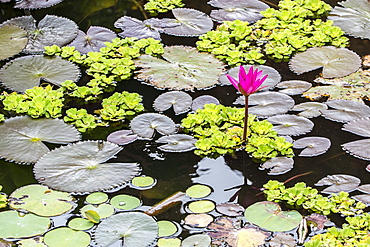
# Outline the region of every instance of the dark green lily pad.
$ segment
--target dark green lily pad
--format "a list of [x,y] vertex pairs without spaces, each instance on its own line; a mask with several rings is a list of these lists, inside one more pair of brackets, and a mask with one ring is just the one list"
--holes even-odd
[[311,71],[322,67],[323,69],[322,74],[324,78],[343,77],[348,75],[356,71],[360,68],[361,64],[361,58],[354,52],[345,48],[338,48],[331,46],[326,46],[322,47],[316,47],[310,48],[303,52],[297,54],[290,60],[289,65],[291,70],[298,74]]
[[184,92],[180,91],[169,91],[171,92],[166,92],[158,96],[155,100],[153,106],[156,110],[161,112],[165,111],[171,107],[172,105],[174,111],[176,115],[184,113],[190,110],[192,103],[192,97],[188,94]]
[[52,188],[63,191],[78,193],[86,193],[112,189],[123,185],[137,175],[139,168],[137,163],[104,163],[113,157],[123,149],[115,144],[109,142],[85,141],[55,149],[45,155],[35,164],[34,169],[35,178],[40,182]]
[[316,156],[320,155],[324,153],[330,148],[331,144],[331,143],[330,139],[324,137],[320,137],[310,136],[311,137],[306,137],[296,140],[293,144],[293,148],[297,148],[300,149],[304,148],[302,152],[298,155],[300,156],[309,157]]
[[70,210],[74,207],[74,199],[69,193],[52,190],[45,186],[40,185],[36,184],[32,184],[19,188],[12,193],[9,197],[9,207],[16,209],[22,209],[31,212],[40,216],[44,216],[48,217],[53,216],[60,215]]
[[321,192],[324,193],[337,193],[342,191],[346,192],[350,192],[354,190],[360,185],[361,181],[360,179],[354,176],[341,174],[336,174],[338,175],[328,175],[325,177],[321,179],[316,183],[315,182],[315,186],[325,186],[329,185],[330,186],[326,188]]
[[[51,222],[49,218],[45,217],[38,216],[33,214],[23,214],[16,211],[4,211],[0,213],[0,222],[3,222],[0,225],[0,238],[23,238],[35,236],[45,233],[50,226]],[[6,222],[6,224],[3,223]]]
[[177,226],[173,222],[166,220],[161,220],[157,222],[158,226],[158,236],[161,237],[167,237],[175,234],[178,230]]
[[0,60],[2,60],[13,56],[19,53],[23,50],[26,45],[28,41],[28,39],[26,36],[27,32],[23,29],[17,26],[13,25],[5,25],[0,27]]
[[130,125],[132,131],[140,137],[147,139],[152,139],[155,133],[155,130],[159,132],[160,134],[167,135],[173,134],[176,130],[175,124],[172,119],[164,115],[159,114],[155,113],[145,113],[135,117],[131,122]]
[[302,215],[297,211],[282,211],[278,203],[267,201],[258,202],[253,204],[246,209],[244,215],[246,220],[260,227],[270,231],[282,232],[283,231],[289,231],[297,227],[300,223],[302,219]]
[[335,109],[336,110],[331,109],[327,110],[322,110],[322,116],[330,120],[341,122],[347,122],[361,118],[369,117],[370,113],[370,107],[362,103],[354,101],[348,100],[330,100],[332,101],[327,101],[326,104],[330,107]]
[[26,90],[40,85],[40,80],[42,79],[58,86],[62,83],[67,80],[77,81],[80,76],[80,71],[78,67],[71,62],[60,57],[49,57],[42,55],[30,55],[17,58],[4,65],[0,72],[0,80],[4,86],[14,91],[21,92],[25,92]]
[[116,195],[110,200],[110,204],[113,206],[118,209],[125,210],[131,210],[140,206],[141,204],[141,202],[139,198],[133,196],[127,195]]
[[322,114],[321,111],[324,110],[328,109],[328,107],[326,104],[318,102],[304,102],[294,106],[291,110],[294,111],[302,111],[296,115],[309,118],[320,116]]
[[184,46],[168,46],[164,48],[165,52],[162,56],[164,58],[161,59],[147,55],[142,55],[135,61],[135,65],[141,68],[138,72],[137,79],[144,80],[149,84],[153,85],[158,88],[166,88],[176,90],[186,89],[184,90],[205,89],[214,86],[218,81],[218,77],[223,71],[223,64],[211,54],[198,52],[196,48]]
[[298,135],[305,134],[311,131],[314,126],[314,123],[305,117],[292,115],[278,115],[267,118],[269,122],[275,125],[273,128],[279,135],[283,135],[294,136]]
[[169,143],[158,147],[161,151],[170,152],[185,152],[196,149],[196,148],[195,144],[197,140],[192,136],[184,134],[173,134],[175,135],[163,136],[157,139],[156,142],[159,143]]
[[301,94],[311,88],[312,84],[306,81],[298,80],[291,80],[287,81],[282,81],[275,86],[278,88],[284,88],[281,90],[279,90],[280,93],[284,93],[290,95],[297,95]]
[[152,243],[156,238],[158,234],[158,227],[156,221],[151,217],[143,213],[137,212],[128,212],[114,215],[108,218],[103,221],[98,225],[94,234],[95,242],[103,247],[109,246],[122,238],[124,242],[124,246],[135,247],[146,247]]
[[293,158],[283,157],[275,157],[273,158],[272,158],[263,163],[260,167],[260,169],[271,169],[268,173],[268,175],[280,175],[286,173],[291,170],[294,166],[294,162]]
[[49,151],[48,147],[41,142],[47,142],[60,144],[64,144],[77,141],[81,138],[80,134],[73,126],[66,124],[61,119],[33,119],[27,116],[8,118],[7,120],[0,124],[0,139],[2,140],[0,143],[0,157],[20,163],[35,163],[38,159]]
[[71,229],[67,227],[61,227],[52,230],[46,233],[44,237],[44,241],[47,245],[49,247],[71,246],[76,247],[86,247],[90,245],[90,243],[91,239],[89,234],[83,231],[78,231]]

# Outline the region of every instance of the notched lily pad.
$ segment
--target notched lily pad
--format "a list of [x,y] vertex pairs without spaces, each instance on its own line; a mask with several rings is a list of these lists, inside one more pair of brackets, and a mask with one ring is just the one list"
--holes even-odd
[[21,52],[25,47],[28,41],[28,38],[26,37],[27,33],[25,30],[17,26],[13,25],[4,25],[0,27],[0,60],[4,60],[5,59],[13,56]]
[[121,130],[113,132],[107,136],[107,141],[120,145],[126,145],[135,141],[138,137],[138,135],[134,134],[133,134],[132,130]]
[[336,110],[331,109],[327,110],[322,110],[322,116],[326,118],[334,121],[343,122],[348,122],[357,119],[367,117],[370,115],[370,107],[362,103],[349,100],[333,100],[325,102],[330,108],[335,108]]
[[326,104],[318,102],[304,102],[294,106],[291,110],[294,111],[302,111],[296,115],[309,118],[320,116],[322,111],[328,109],[328,107]]
[[64,0],[22,0],[20,1],[16,1],[14,8],[25,9],[32,9],[47,8],[57,4],[63,1]]
[[338,175],[329,175],[321,179],[316,183],[315,182],[315,186],[325,186],[329,185],[330,186],[326,188],[321,192],[324,193],[337,193],[341,191],[348,192],[350,192],[354,190],[358,187],[361,182],[362,181],[358,178],[350,175],[336,174]]
[[196,148],[195,144],[197,140],[192,136],[184,134],[173,134],[175,135],[163,136],[161,137],[155,142],[160,143],[169,143],[158,147],[161,151],[170,152],[185,152],[196,149]]
[[359,140],[346,143],[341,145],[343,149],[352,155],[358,158],[365,160],[370,160],[370,139],[361,139],[363,140]]
[[159,114],[155,113],[145,113],[135,117],[131,122],[130,126],[133,132],[139,136],[145,139],[150,139],[154,137],[155,130],[161,134],[166,135],[173,134],[176,130],[175,124],[172,119],[164,115]]
[[368,118],[363,118],[354,120],[344,124],[342,130],[344,130],[361,136],[366,137],[370,137],[370,117],[366,117]]
[[176,90],[186,89],[184,90],[205,89],[212,87],[218,82],[218,77],[223,71],[223,64],[211,54],[202,52],[198,52],[196,48],[185,46],[168,46],[164,48],[165,52],[162,56],[164,58],[161,59],[147,55],[142,55],[137,59],[135,61],[135,65],[141,68],[138,72],[137,78],[153,85],[158,88],[166,88]]
[[286,173],[292,169],[294,165],[294,161],[293,158],[283,157],[275,157],[273,158],[272,158],[263,163],[260,167],[260,169],[271,169],[268,173],[268,175],[280,175]]
[[193,100],[192,105],[191,107],[192,111],[196,111],[198,109],[203,109],[205,104],[212,104],[219,105],[220,103],[218,99],[210,95],[203,95],[198,97]]
[[153,107],[158,111],[162,112],[168,110],[172,105],[176,115],[181,114],[187,112],[191,108],[192,102],[192,97],[188,94],[184,92],[180,91],[171,91],[162,94],[157,97],[154,102]]
[[288,81],[283,81],[277,84],[276,87],[278,88],[282,88],[284,89],[278,91],[281,93],[284,93],[290,95],[297,95],[301,94],[311,88],[312,84],[306,81],[298,80],[290,80]]
[[30,55],[17,58],[4,65],[0,71],[0,80],[4,86],[14,91],[21,92],[25,92],[26,90],[40,85],[40,79],[44,80],[58,86],[62,83],[67,80],[77,81],[80,76],[80,70],[76,65],[69,61],[57,56],[55,57],[49,57],[42,55]]
[[276,115],[278,116],[274,116],[267,118],[268,119],[266,120],[275,125],[273,128],[279,135],[283,135],[294,136],[298,135],[305,134],[311,131],[314,125],[314,123],[305,117],[292,115]]
[[309,157],[316,156],[320,155],[324,153],[330,148],[331,144],[331,143],[330,139],[323,137],[305,137],[294,141],[293,146],[293,148],[304,149],[299,155],[300,156]]
[[346,76],[354,72],[360,68],[361,64],[361,59],[356,53],[345,48],[338,48],[331,46],[326,46],[322,47],[316,47],[310,48],[303,52],[295,54],[289,63],[290,69],[296,73],[301,74],[307,72],[323,67],[322,75],[325,78],[341,77]]

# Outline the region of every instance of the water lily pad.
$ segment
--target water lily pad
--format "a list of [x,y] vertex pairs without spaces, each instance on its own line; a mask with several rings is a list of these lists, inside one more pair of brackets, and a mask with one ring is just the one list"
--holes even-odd
[[201,201],[196,201],[189,203],[188,208],[191,212],[196,213],[207,213],[213,211],[215,208],[215,203],[209,200],[199,200]]
[[322,116],[326,118],[334,121],[343,122],[348,122],[357,119],[367,117],[370,115],[370,107],[362,103],[349,100],[333,100],[325,102],[330,108],[335,108],[336,110],[331,109],[327,110],[322,110]]
[[35,163],[38,159],[49,151],[48,147],[42,143],[43,141],[52,143],[63,144],[80,140],[80,133],[75,128],[70,125],[66,124],[60,119],[32,119],[31,117],[24,116],[20,117],[9,118],[0,124],[0,139],[2,140],[0,143],[0,156],[5,159],[14,161],[20,163]]
[[58,148],[46,154],[35,164],[34,169],[35,178],[40,182],[49,186],[49,187],[63,191],[79,193],[85,193],[103,190],[107,190],[121,186],[137,175],[139,168],[137,163],[103,163],[114,157],[114,156],[123,149],[117,145],[109,142],[85,141],[71,145]]
[[308,119],[301,116],[289,115],[276,115],[278,116],[274,116],[267,118],[268,119],[266,120],[275,125],[273,128],[279,135],[285,135],[294,136],[298,135],[305,134],[311,131],[314,125],[314,123]]
[[181,240],[178,238],[160,238],[159,240],[158,238],[157,246],[160,247],[180,247],[181,243]]
[[282,81],[275,86],[278,88],[284,88],[281,90],[279,90],[280,93],[284,93],[290,95],[297,95],[301,94],[311,88],[312,84],[306,81],[298,80],[291,80],[287,81]]
[[81,231],[77,231],[69,228],[67,227],[61,227],[52,230],[46,233],[44,237],[44,241],[47,245],[49,247],[71,246],[76,247],[85,247],[89,246],[91,239],[89,234],[85,232]]
[[192,111],[196,111],[198,109],[203,109],[205,104],[212,104],[219,105],[220,103],[218,99],[210,95],[203,95],[198,97],[193,100],[192,105],[191,107]]
[[87,230],[93,227],[94,225],[95,224],[91,221],[87,219],[81,218],[73,218],[72,220],[68,222],[68,227],[74,230]]
[[0,60],[2,60],[13,56],[19,53],[23,50],[26,45],[28,41],[28,39],[26,36],[27,32],[23,29],[17,26],[13,25],[5,25],[0,27]]
[[222,8],[219,10],[212,10],[210,16],[214,19],[218,21],[232,21],[237,20],[246,21],[251,23],[256,21],[264,17],[259,13],[265,10],[270,7],[261,1],[255,0],[212,0],[207,3],[216,8]]
[[370,184],[364,184],[362,185],[357,187],[357,190],[362,192],[365,193],[370,194]]
[[47,8],[57,4],[63,1],[64,0],[23,0],[21,1],[16,1],[14,8],[25,9],[32,9]]
[[213,28],[213,22],[211,18],[205,13],[198,10],[186,8],[176,8],[171,10],[176,20],[167,20],[171,23],[176,23],[181,25],[170,27],[164,27],[163,32],[167,34],[179,36],[198,36],[203,34],[209,31]]
[[44,46],[51,46],[53,45],[62,46],[72,41],[77,35],[78,31],[78,27],[76,23],[66,18],[52,15],[46,15],[43,19],[38,22],[36,27],[36,21],[31,15],[14,18],[4,22],[2,25],[9,24],[18,26],[22,28],[27,31],[27,36],[29,40],[27,46],[23,51],[27,53],[32,53],[41,52],[44,50]]
[[223,64],[211,54],[198,52],[196,48],[185,46],[168,46],[164,48],[165,52],[162,56],[165,59],[161,59],[147,55],[143,55],[135,60],[135,65],[141,68],[138,72],[137,78],[145,81],[148,83],[153,85],[158,88],[167,88],[175,90],[188,90],[209,88],[218,83],[218,77],[223,71]]
[[106,193],[102,192],[94,192],[86,197],[86,202],[92,204],[100,204],[106,202],[108,199],[108,195]]
[[344,124],[342,130],[344,130],[358,135],[366,137],[370,137],[370,119],[368,116],[367,118],[363,118],[354,120],[349,122],[349,123]]
[[96,212],[99,215],[100,219],[106,218],[114,214],[114,209],[112,205],[105,203],[97,205],[94,205],[96,206],[90,204],[88,205],[83,206],[80,210],[80,212],[83,217],[88,218],[87,216],[87,212],[90,210],[92,210]]
[[156,182],[157,181],[153,178],[149,176],[140,176],[132,179],[132,185],[136,186],[137,187],[143,188],[153,186]]
[[195,235],[191,235],[184,239],[181,244],[181,247],[195,247],[193,246],[202,247],[209,247],[211,243],[211,239],[208,235],[200,234],[193,234]]
[[328,107],[326,104],[318,102],[304,102],[294,106],[291,110],[294,111],[302,111],[296,115],[309,118],[320,116],[322,114],[321,111],[324,110],[328,109]]
[[348,1],[339,2],[338,4],[344,7],[335,6],[331,11],[328,18],[334,22],[334,25],[338,26],[344,31],[348,34],[357,37],[370,39],[370,35],[368,31],[368,24],[370,21],[370,5],[369,1],[365,0],[346,0]]
[[196,149],[195,144],[197,140],[192,136],[184,134],[173,134],[175,135],[164,136],[159,138],[156,142],[159,143],[169,143],[158,147],[161,151],[170,152],[186,152],[191,150]]
[[195,198],[202,198],[208,196],[212,191],[210,187],[205,185],[200,184],[197,184],[193,185],[186,190],[186,194],[190,197]]
[[[294,106],[295,102],[293,98],[285,94],[276,92],[263,92],[259,93],[256,93],[249,96],[249,105],[254,105],[251,107],[249,107],[249,113],[259,116],[264,116],[264,117],[286,113],[290,109]],[[245,96],[240,96],[233,104],[238,104],[245,105]]]
[[365,160],[370,160],[370,139],[361,139],[363,140],[359,140],[346,143],[341,145],[344,150],[348,152],[352,155],[358,158]]
[[135,141],[138,137],[138,135],[134,134],[133,133],[131,130],[121,130],[113,132],[107,136],[107,141],[120,145],[126,145]]
[[26,90],[40,85],[40,81],[41,79],[56,85],[60,86],[64,81],[68,80],[77,81],[80,76],[80,71],[78,67],[71,62],[60,57],[49,57],[42,55],[30,55],[17,58],[4,65],[0,72],[0,80],[4,86],[14,91],[21,92],[25,92]]
[[282,232],[278,232],[269,242],[270,246],[273,247],[290,246],[297,246],[296,240],[295,239],[292,235]]
[[366,194],[360,194],[362,195],[356,195],[351,197],[354,199],[360,201],[366,204],[370,204],[370,195]]
[[164,115],[159,114],[155,113],[145,113],[137,116],[131,121],[130,126],[133,132],[139,136],[146,139],[150,139],[154,137],[155,130],[161,134],[165,135],[169,135],[174,133],[176,130],[175,124],[172,119]]
[[22,209],[31,212],[40,216],[44,216],[48,217],[53,216],[60,215],[72,209],[74,205],[74,198],[68,193],[52,190],[51,191],[48,187],[36,184],[32,184],[19,188],[12,193],[9,197],[9,206],[14,209]]
[[193,227],[201,228],[205,227],[210,224],[213,220],[213,218],[212,216],[208,214],[203,213],[201,214],[189,214],[185,217],[184,222],[185,224],[190,226]]
[[127,195],[115,195],[110,201],[111,205],[118,209],[127,210],[131,210],[140,206],[141,204],[141,202],[139,198],[133,196]]
[[105,42],[110,42],[115,38],[118,36],[111,30],[107,28],[98,26],[90,26],[86,33],[80,30],[79,29],[78,34],[76,37],[68,46],[74,46],[76,50],[80,52],[85,54],[92,51],[92,52],[96,52],[100,51],[100,48],[105,47]]
[[173,222],[166,220],[161,220],[157,222],[158,226],[158,236],[161,237],[167,237],[172,235],[176,233],[178,230],[177,226]]
[[331,144],[331,140],[325,137],[319,137],[309,136],[311,137],[306,137],[296,140],[293,144],[293,148],[297,148],[300,149],[304,148],[302,152],[298,155],[300,156],[309,157],[316,156],[320,155],[324,153],[330,148]]
[[241,216],[243,213],[245,209],[240,205],[236,203],[226,202],[225,203],[217,204],[216,208],[216,212],[217,211],[222,214],[228,216]]
[[143,213],[137,212],[128,212],[114,215],[108,218],[103,221],[98,225],[94,234],[94,238],[97,244],[101,245],[103,247],[109,246],[117,241],[122,238],[124,242],[124,246],[135,247],[146,247],[152,243],[156,239],[158,232],[158,227],[156,221],[151,217]]
[[290,69],[296,73],[301,74],[307,72],[323,67],[322,75],[325,78],[341,77],[346,76],[354,72],[360,68],[361,64],[361,58],[354,52],[345,48],[338,48],[330,46],[326,46],[322,47],[316,47],[310,48],[303,52],[295,54],[289,63]]
[[114,27],[124,30],[120,33],[118,35],[122,37],[135,37],[139,39],[150,38],[156,39],[157,40],[161,40],[160,34],[158,29],[154,26],[152,24],[154,18],[142,21],[138,19],[132,17],[126,16],[122,16],[124,17],[121,17],[114,23]]
[[268,175],[280,175],[286,173],[291,170],[294,166],[294,162],[293,158],[283,157],[275,157],[273,158],[272,158],[263,163],[260,167],[260,169],[271,169],[268,173]]
[[154,102],[153,107],[158,111],[162,112],[167,110],[171,107],[173,106],[174,111],[176,115],[184,113],[188,111],[191,107],[192,101],[192,97],[188,94],[184,92],[180,91],[171,91],[162,94],[157,97]]
[[[20,247],[48,247],[43,243],[42,238],[32,238],[30,239],[23,239],[17,242],[17,246]],[[14,245],[8,245],[11,247]],[[5,246],[3,247],[8,247],[8,246]]]
[[[49,218],[45,217],[38,216],[30,213],[24,215],[15,211],[4,211],[0,213],[0,222],[3,222],[0,225],[0,238],[23,238],[30,237],[38,235],[45,233],[50,226],[51,222]],[[6,224],[3,223],[6,222]]]
[[330,186],[326,188],[321,192],[324,193],[337,193],[342,191],[346,192],[350,192],[354,190],[358,187],[361,182],[362,181],[358,178],[354,176],[341,174],[336,174],[338,175],[328,175],[325,177],[321,179],[316,183],[315,182],[315,186],[325,186],[329,185]]
[[260,227],[270,231],[282,232],[283,231],[289,231],[297,227],[300,223],[302,219],[302,215],[297,211],[293,210],[294,211],[282,211],[278,203],[267,201],[258,202],[253,204],[246,209],[244,215],[246,220]]

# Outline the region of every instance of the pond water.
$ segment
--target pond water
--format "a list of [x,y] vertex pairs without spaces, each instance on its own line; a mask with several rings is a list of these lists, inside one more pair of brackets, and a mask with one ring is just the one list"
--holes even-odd
[[[358,135],[341,130],[343,124],[319,117],[311,119],[315,125],[313,130],[305,136],[323,136],[329,138],[333,144],[325,154],[311,158],[295,156],[293,169],[286,174],[275,176],[269,176],[266,170],[261,170],[248,158],[239,153],[234,157],[227,155],[216,159],[206,158],[201,158],[192,152],[180,153],[165,153],[158,150],[155,141],[137,141],[125,146],[123,151],[111,162],[138,162],[144,175],[151,176],[157,180],[157,184],[152,189],[141,191],[128,188],[112,192],[112,195],[120,193],[132,194],[141,198],[144,205],[152,205],[178,191],[184,191],[194,183],[206,184],[213,188],[213,193],[207,198],[217,203],[229,201],[236,201],[245,207],[262,198],[256,196],[260,191],[256,190],[271,179],[284,181],[295,176],[309,172],[310,173],[291,180],[287,185],[292,186],[297,182],[303,181],[311,186],[320,179],[329,174],[346,174],[355,176],[361,179],[362,184],[370,183],[369,174],[365,169],[369,161],[360,160],[343,151],[340,145],[347,142],[359,139]],[[72,19],[78,24],[81,30],[85,30],[92,25],[103,26],[118,31],[112,25],[120,16],[127,15],[143,20],[143,16],[133,1],[113,0],[64,0],[64,2],[49,8],[30,11],[36,19],[40,19],[46,14],[62,16]],[[3,187],[3,192],[9,194],[19,187],[37,182],[34,177],[31,165],[22,165],[0,160],[0,183]],[[149,112],[154,112],[152,104],[157,96],[165,92],[131,79],[119,84],[115,91],[136,92],[143,96],[145,109]],[[207,94],[212,95],[219,99],[223,105],[231,106],[237,97],[235,90],[232,86],[217,86],[208,90],[197,90],[189,93],[193,99],[201,95]],[[274,67],[282,76],[282,80],[304,80],[312,82],[319,72],[315,71],[298,76],[291,71],[286,62],[276,63],[269,62],[267,65]],[[369,54],[370,41],[351,38],[351,44],[350,48],[362,56]],[[165,45],[181,44],[194,46],[196,38],[177,37],[161,34]],[[201,10],[208,14],[213,7],[207,5],[207,0],[184,0],[186,7]],[[181,207],[175,207],[158,216],[159,219],[168,219],[179,222],[183,219]],[[105,140],[112,129],[102,129],[83,135],[84,140]],[[11,5],[3,4],[0,21],[21,15],[23,11],[11,9]],[[78,212],[78,208],[70,214],[54,218],[54,226],[64,225],[70,216]],[[171,109],[164,113],[170,117],[178,124],[186,114],[175,115]],[[300,96],[293,96],[296,104],[310,101]],[[325,1],[335,6],[338,1]],[[184,231],[181,236],[186,236],[188,232]],[[119,242],[111,246],[120,246]],[[301,150],[295,150],[297,155]],[[170,16],[165,14],[160,17]],[[272,1],[275,5],[278,1]]]

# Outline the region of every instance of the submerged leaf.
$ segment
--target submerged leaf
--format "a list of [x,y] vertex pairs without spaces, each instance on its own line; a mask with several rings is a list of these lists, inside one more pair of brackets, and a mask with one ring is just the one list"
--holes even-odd
[[316,183],[315,182],[315,186],[323,186],[328,185],[330,186],[326,188],[321,192],[324,193],[337,193],[342,191],[346,192],[350,192],[354,190],[358,187],[361,182],[362,181],[358,178],[354,176],[348,175],[339,174],[335,175],[328,175],[325,177],[321,179]]
[[124,31],[118,34],[122,37],[135,37],[139,39],[150,38],[156,39],[157,40],[161,40],[160,34],[159,32],[155,27],[151,26],[150,21],[151,19],[143,21],[137,19],[132,17],[126,16],[124,16],[120,18],[114,23],[114,27],[119,28],[123,30]]
[[262,169],[271,169],[268,173],[268,175],[280,175],[285,173],[289,171],[293,168],[294,164],[294,162],[293,158],[283,157],[276,157],[272,158],[263,163],[260,167]]
[[297,95],[301,94],[309,89],[312,85],[312,84],[306,81],[298,80],[291,80],[287,81],[283,81],[277,84],[276,87],[279,88],[285,88],[279,91],[280,93],[284,93],[290,95]]
[[172,119],[164,115],[159,114],[155,113],[145,113],[135,117],[130,124],[132,131],[140,137],[147,139],[152,139],[155,133],[155,129],[158,132],[163,135],[168,135],[173,134],[176,130],[175,124]]
[[80,71],[78,67],[71,62],[60,57],[47,57],[43,55],[30,55],[17,58],[4,65],[0,72],[0,82],[8,88],[14,91],[23,92],[34,87],[39,86],[41,79],[59,86],[67,80],[77,81],[80,76]]
[[331,143],[330,139],[323,137],[305,137],[294,141],[293,146],[293,148],[297,148],[299,149],[304,148],[304,150],[298,155],[300,156],[311,157],[320,155],[324,153],[330,148],[331,144]]
[[192,97],[188,94],[184,92],[180,91],[172,91],[161,94],[157,97],[154,102],[153,106],[156,110],[161,112],[165,111],[171,107],[172,105],[176,115],[179,114],[187,112],[191,107],[192,101]]
[[164,136],[159,138],[156,142],[161,143],[169,143],[158,147],[158,149],[159,149],[166,152],[186,152],[191,150],[196,149],[196,148],[195,144],[197,140],[192,136],[184,134],[173,134],[175,135]]
[[52,143],[63,144],[80,140],[80,133],[75,128],[70,125],[66,124],[60,119],[33,119],[26,116],[16,117],[5,120],[4,122],[0,124],[0,157],[20,163],[35,163],[38,159],[49,151],[48,147],[42,143],[43,141]]
[[264,17],[259,13],[265,10],[270,7],[261,1],[255,0],[212,0],[207,3],[214,7],[221,8],[220,10],[212,10],[210,16],[214,19],[218,21],[232,21],[237,20],[246,21],[252,23]]
[[205,104],[212,104],[219,105],[220,103],[218,99],[210,95],[203,95],[198,97],[193,100],[192,105],[191,107],[192,111],[196,111],[198,109],[203,109]]
[[138,72],[137,78],[145,81],[148,83],[153,85],[158,88],[167,88],[175,90],[188,90],[209,88],[215,85],[219,76],[223,70],[223,64],[211,54],[198,52],[196,48],[184,46],[168,46],[164,48],[165,52],[162,56],[165,60],[147,55],[142,55],[135,61],[135,65],[142,68]]
[[316,47],[310,48],[303,52],[297,54],[290,60],[289,65],[291,69],[298,74],[311,71],[319,68],[323,67],[322,75],[325,78],[341,77],[346,76],[354,72],[360,68],[361,64],[361,58],[354,52],[345,48],[338,48],[330,46],[326,46],[322,47]]
[[274,116],[267,118],[267,122],[268,121],[273,124],[279,124],[275,126],[274,125],[273,130],[274,130],[280,135],[284,135],[293,136],[298,135],[305,134],[311,131],[314,125],[314,123],[308,119],[300,116],[290,115],[276,115],[278,116]]
[[129,181],[138,174],[139,168],[137,163],[103,163],[116,156],[115,155],[123,149],[115,144],[109,142],[85,141],[71,145],[58,148],[51,151],[46,154],[35,164],[34,169],[35,178],[40,182],[52,188],[63,191],[78,193],[85,193],[112,189],[123,185]]
[[348,100],[333,100],[326,102],[326,104],[331,107],[337,109],[335,110],[321,110],[322,114],[322,116],[326,118],[334,121],[343,122],[348,122],[357,119],[367,117],[370,115],[370,107],[362,103]]
[[21,28],[17,26],[13,25],[5,25],[0,27],[0,60],[6,59],[19,53],[23,50],[26,45],[28,41],[28,39],[26,36],[27,32]]
[[320,116],[322,114],[322,110],[324,110],[328,109],[328,106],[326,104],[318,102],[304,102],[294,106],[291,110],[294,111],[302,111],[296,115],[304,117],[309,118]]

